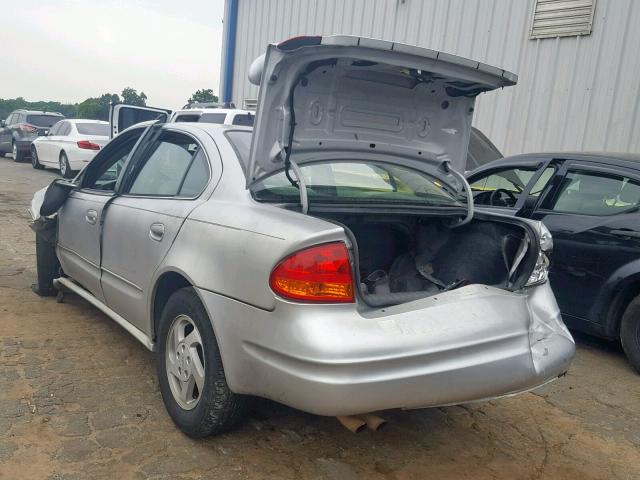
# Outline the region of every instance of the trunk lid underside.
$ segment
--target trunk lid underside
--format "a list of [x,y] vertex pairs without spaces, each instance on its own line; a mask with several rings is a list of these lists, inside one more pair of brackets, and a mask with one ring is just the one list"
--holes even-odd
[[328,37],[304,37],[269,46],[264,57],[257,59],[251,67],[250,81],[261,84],[247,175],[247,186],[285,166],[286,151],[290,149],[290,159],[299,165],[341,152],[347,159],[350,152],[373,151],[389,155],[389,161],[426,171],[456,188],[460,187],[459,181],[442,167],[447,161],[456,171],[464,172],[475,98],[479,93],[515,84],[517,76],[503,70],[473,61],[431,50],[384,41],[345,36]]

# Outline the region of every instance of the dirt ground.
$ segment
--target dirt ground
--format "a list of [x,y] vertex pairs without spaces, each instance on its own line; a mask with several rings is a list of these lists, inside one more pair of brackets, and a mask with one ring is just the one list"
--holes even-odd
[[152,355],[105,315],[73,295],[60,305],[52,298],[38,298],[29,288],[35,277],[35,246],[26,208],[34,191],[49,183],[57,174],[53,171],[34,171],[29,164],[16,164],[9,158],[0,158],[0,479],[99,479],[106,478],[244,479],[273,478],[296,479],[494,479],[640,479],[640,377],[630,369],[618,345],[577,335],[578,353],[568,376],[534,393],[479,404],[415,411],[385,412],[389,425],[381,431],[350,434],[333,419],[313,416],[265,401],[257,401],[247,421],[232,433],[196,442],[179,433],[165,412],[157,385]]

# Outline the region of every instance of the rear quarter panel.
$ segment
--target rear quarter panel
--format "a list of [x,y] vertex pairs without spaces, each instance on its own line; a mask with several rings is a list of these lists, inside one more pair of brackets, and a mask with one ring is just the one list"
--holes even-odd
[[193,212],[185,222],[165,262],[165,269],[174,269],[184,272],[197,287],[230,297],[263,309],[272,310],[275,306],[275,297],[269,286],[269,275],[276,264],[288,254],[311,245],[346,239],[343,229],[327,222],[272,206],[252,204],[248,201],[244,205],[216,199],[212,199]]
[[208,201],[194,209],[184,223],[167,256],[156,273],[156,279],[166,271],[181,272],[194,286],[226,296],[263,309],[272,310],[275,305],[275,297],[269,286],[269,275],[276,264],[288,254],[311,245],[347,239],[343,228],[325,221],[275,206],[256,202],[245,188],[246,179],[235,152],[220,130],[214,137],[223,163],[223,173]]

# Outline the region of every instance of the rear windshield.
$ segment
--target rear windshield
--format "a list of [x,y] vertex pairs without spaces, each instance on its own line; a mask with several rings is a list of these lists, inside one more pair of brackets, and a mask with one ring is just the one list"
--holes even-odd
[[[463,205],[438,180],[422,172],[395,165],[355,160],[315,163],[301,167],[310,200],[325,203],[349,203],[412,204],[428,206],[449,206],[458,207]],[[251,188],[256,200],[268,202],[299,202],[299,189],[292,185],[283,172],[279,172],[257,183]]]
[[244,126],[253,126],[254,124],[254,115],[248,114],[239,114],[234,117],[234,118],[232,122],[233,125]]
[[177,122],[196,122],[199,120],[200,116],[199,114],[184,114],[176,117],[174,121]]
[[207,123],[224,124],[227,114],[225,113],[203,113],[200,117],[198,121],[200,122]]
[[109,136],[109,124],[87,123],[76,123],[76,127],[79,134],[84,135]]
[[51,127],[56,123],[64,118],[64,117],[56,115],[31,114],[26,116],[26,123],[36,126],[41,127]]

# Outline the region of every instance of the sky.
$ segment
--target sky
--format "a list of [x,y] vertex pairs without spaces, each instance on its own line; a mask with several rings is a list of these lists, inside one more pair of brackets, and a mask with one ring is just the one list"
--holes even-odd
[[199,89],[212,89],[218,94],[219,88],[224,0],[20,0],[0,0],[2,23],[0,34],[2,57],[0,64],[0,98],[15,98],[20,96],[30,101],[47,100],[74,103],[106,93],[119,93],[128,86],[147,94],[147,105],[176,109],[185,104],[192,93]]

